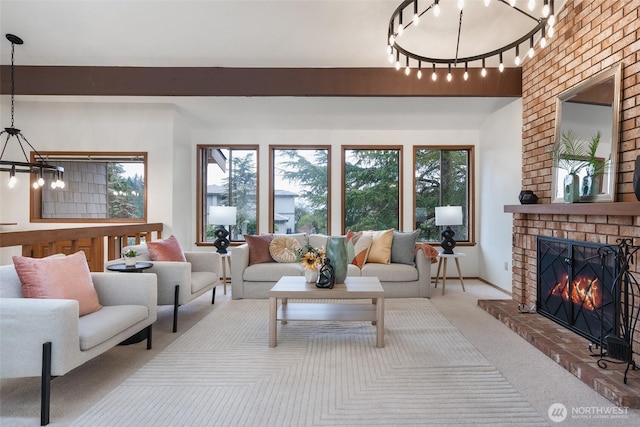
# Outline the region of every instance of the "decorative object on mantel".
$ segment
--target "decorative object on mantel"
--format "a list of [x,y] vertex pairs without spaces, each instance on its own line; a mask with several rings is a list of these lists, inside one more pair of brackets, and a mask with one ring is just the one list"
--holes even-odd
[[[422,79],[422,64],[433,69],[432,80],[437,80],[436,63],[448,66],[447,81],[452,81],[451,67],[464,66],[463,80],[469,79],[468,63],[481,62],[482,66],[480,76],[485,77],[487,73],[485,60],[499,59],[498,71],[503,72],[505,65],[504,58],[512,60],[515,67],[520,67],[525,55],[532,59],[534,55],[535,36],[540,33],[539,48],[546,48],[547,38],[553,36],[555,19],[554,12],[554,0],[546,0],[542,2],[528,1],[528,10],[519,9],[514,0],[507,1],[499,0],[492,2],[485,0],[483,5],[477,0],[469,1],[465,4],[464,0],[452,1],[427,1],[423,10],[419,10],[417,0],[406,0],[401,2],[391,16],[388,27],[387,40],[387,54],[390,63],[394,64],[397,70],[403,68],[406,75],[410,75],[412,66],[417,68],[417,78]],[[505,26],[514,32],[518,38],[504,45],[505,37],[499,37],[507,32]],[[455,51],[448,57],[443,53],[442,46],[455,46]],[[520,56],[521,46],[524,55]],[[415,53],[419,48],[420,54]],[[402,22],[406,16],[406,23]],[[483,44],[487,40],[491,41]]]
[[[51,184],[52,188],[57,189],[63,189],[65,185],[63,178],[64,168],[60,166],[50,165],[45,160],[35,148],[29,143],[20,130],[14,127],[14,101],[15,83],[14,74],[15,70],[14,61],[14,49],[15,45],[23,45],[23,40],[19,37],[12,34],[6,34],[6,38],[11,42],[11,96],[10,100],[11,104],[11,125],[0,132],[0,136],[6,133],[7,135],[0,157],[0,171],[9,172],[10,175],[8,183],[9,187],[13,188],[17,183],[16,173],[25,173],[34,174],[36,178],[32,186],[37,189],[44,185],[44,181],[45,173],[54,175]],[[2,160],[10,140],[13,136],[15,138],[24,157],[25,161],[20,161]],[[33,150],[36,161],[31,163],[27,156],[23,143]]]
[[436,226],[445,226],[445,228],[441,234],[442,239],[441,244],[444,254],[454,254],[453,250],[456,246],[456,242],[452,237],[456,234],[451,228],[452,225],[462,225],[463,223],[462,206],[444,206],[435,208]]
[[[622,364],[627,363],[623,379],[624,383],[627,384],[627,376],[629,368],[639,369],[633,358],[634,352],[633,348],[634,342],[634,337],[640,315],[640,304],[637,299],[640,294],[640,284],[631,272],[629,266],[633,263],[640,246],[633,245],[633,239],[629,238],[617,239],[618,245],[602,248],[603,251],[614,251],[619,271],[613,280],[620,293],[621,312],[619,318],[617,334],[605,336],[606,348],[600,347],[600,351],[593,354],[599,357],[597,363],[600,368],[607,369],[607,363]],[[591,344],[589,349],[593,352]]]
[[634,190],[636,198],[640,201],[640,154],[636,159],[635,164],[633,182]]
[[521,204],[536,204],[538,200],[538,198],[532,190],[525,190],[521,191],[518,198]]

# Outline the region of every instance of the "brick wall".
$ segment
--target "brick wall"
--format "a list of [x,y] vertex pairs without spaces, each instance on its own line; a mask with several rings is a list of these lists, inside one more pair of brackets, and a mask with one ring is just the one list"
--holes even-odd
[[[635,201],[632,181],[634,162],[640,150],[640,0],[617,1],[605,0],[582,1],[568,0],[567,5],[558,15],[553,38],[544,50],[536,49],[536,56],[523,63],[523,188],[533,190],[540,199],[539,203],[551,203],[552,163],[547,152],[548,147],[553,144],[555,129],[555,100],[559,94],[605,69],[623,61],[622,107],[617,189],[618,201]],[[536,300],[536,235],[542,235],[613,244],[618,236],[635,237],[635,243],[640,245],[640,205],[636,216],[514,214],[513,259],[513,294],[515,300],[530,306]],[[640,281],[640,267],[637,261],[633,266],[636,276]]]

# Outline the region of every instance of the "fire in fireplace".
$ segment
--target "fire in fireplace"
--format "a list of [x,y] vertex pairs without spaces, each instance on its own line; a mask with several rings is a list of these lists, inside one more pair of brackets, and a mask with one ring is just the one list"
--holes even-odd
[[617,265],[615,261],[615,252],[598,250],[605,245],[579,241],[539,236],[537,240],[537,259],[538,263],[537,280],[537,311],[542,314],[602,347],[607,347],[605,338],[609,335],[617,335],[620,300],[620,288],[615,286],[615,278],[617,274]]

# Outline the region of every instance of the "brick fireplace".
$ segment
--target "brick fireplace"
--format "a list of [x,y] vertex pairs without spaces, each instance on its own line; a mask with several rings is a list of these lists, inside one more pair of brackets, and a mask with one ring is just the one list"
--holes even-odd
[[[512,272],[512,292],[514,301],[510,308],[494,306],[485,308],[514,328],[520,328],[523,336],[562,365],[610,399],[621,405],[640,407],[640,375],[636,369],[629,384],[635,383],[635,395],[623,401],[613,371],[598,369],[586,350],[587,340],[559,326],[548,324],[549,320],[539,315],[518,314],[513,307],[519,303],[531,308],[537,301],[537,237],[543,236],[614,245],[619,237],[632,238],[635,245],[640,245],[640,205],[633,192],[633,172],[635,159],[640,153],[640,24],[638,2],[613,2],[605,0],[584,1],[569,0],[557,17],[556,33],[546,49],[537,51],[536,56],[523,64],[523,154],[522,189],[531,190],[538,196],[538,204],[505,206],[505,212],[513,213]],[[622,98],[616,200],[610,203],[551,203],[552,163],[547,150],[555,141],[556,99],[559,94],[605,69],[612,67],[623,62],[622,83]],[[631,273],[640,278],[640,260],[631,266]],[[640,348],[640,334],[635,334],[635,350]],[[611,377],[610,383],[601,378]]]

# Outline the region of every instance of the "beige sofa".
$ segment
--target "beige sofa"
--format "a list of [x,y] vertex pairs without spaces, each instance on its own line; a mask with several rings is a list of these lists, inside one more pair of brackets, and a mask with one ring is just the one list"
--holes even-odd
[[157,317],[157,297],[156,274],[91,273],[91,278],[102,308],[95,312],[79,317],[79,304],[77,300],[57,299],[23,298],[21,282],[13,265],[0,266],[0,378],[13,378],[42,376],[42,389],[41,426],[49,423],[50,382],[52,376],[61,376],[108,350],[137,333],[144,331],[147,338],[147,349],[151,349],[151,328]]
[[[394,263],[389,264],[365,263],[361,269],[354,265],[349,263],[347,276],[355,276],[378,277],[385,292],[385,296],[390,298],[411,297],[430,297],[431,283],[431,270],[432,260],[426,256],[424,249],[416,249],[415,254],[414,265]],[[247,243],[231,248],[231,263],[232,299],[261,299],[268,298],[268,292],[282,276],[299,276],[304,275],[304,269],[299,262],[285,263],[272,262],[249,265],[249,247]],[[308,244],[314,247],[326,247],[327,236],[315,234],[298,234],[293,235],[303,246]]]

